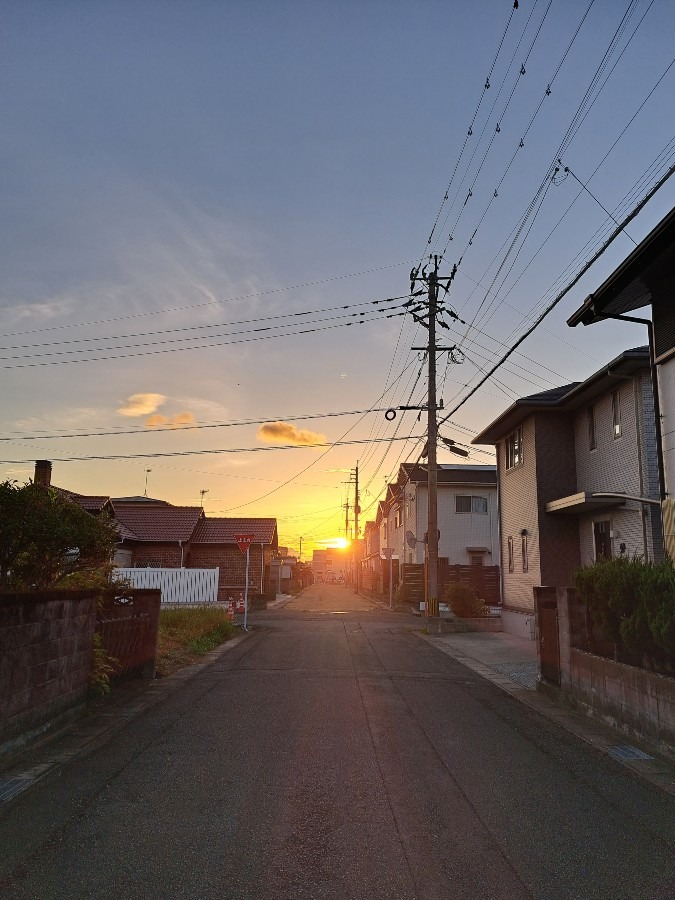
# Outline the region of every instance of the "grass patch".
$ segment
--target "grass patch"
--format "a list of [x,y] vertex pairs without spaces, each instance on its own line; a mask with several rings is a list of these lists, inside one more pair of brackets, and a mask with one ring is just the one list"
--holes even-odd
[[165,609],[160,611],[157,663],[157,673],[161,676],[165,676],[178,669],[195,661],[200,657],[232,637],[236,630],[227,617],[226,610],[221,607],[205,607],[201,608],[185,608]]

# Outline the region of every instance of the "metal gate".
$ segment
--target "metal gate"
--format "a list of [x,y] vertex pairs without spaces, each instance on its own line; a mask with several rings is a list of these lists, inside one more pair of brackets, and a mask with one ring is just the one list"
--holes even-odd
[[539,655],[541,675],[547,681],[560,685],[561,681],[557,604],[555,600],[543,600],[539,599],[538,608],[540,651]]

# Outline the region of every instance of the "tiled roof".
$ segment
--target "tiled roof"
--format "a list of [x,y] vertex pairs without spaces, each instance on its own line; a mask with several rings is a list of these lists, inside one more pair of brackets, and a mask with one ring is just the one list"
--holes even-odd
[[254,543],[272,544],[276,532],[277,524],[276,518],[252,518],[248,519],[232,518],[205,518],[199,524],[192,539],[192,543],[235,543],[235,534],[254,534]]
[[159,542],[174,542],[190,540],[200,519],[203,515],[203,510],[198,507],[164,506],[149,504],[113,502],[115,519],[128,529],[134,536],[131,540]]
[[105,495],[83,495],[52,485],[52,489],[65,498],[75,503],[88,512],[100,512],[111,499]]

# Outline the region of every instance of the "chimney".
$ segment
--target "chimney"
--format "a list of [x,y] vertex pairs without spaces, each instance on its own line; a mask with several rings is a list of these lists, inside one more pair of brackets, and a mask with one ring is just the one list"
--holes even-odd
[[34,483],[49,487],[51,483],[52,462],[48,460],[38,460],[35,462]]

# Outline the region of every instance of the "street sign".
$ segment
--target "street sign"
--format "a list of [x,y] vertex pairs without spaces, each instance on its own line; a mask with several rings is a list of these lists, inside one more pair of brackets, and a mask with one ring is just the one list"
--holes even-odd
[[386,548],[381,548],[381,551],[385,559],[392,559],[392,557],[394,553],[394,549],[392,548],[384,547]]
[[254,535],[250,534],[235,534],[234,538],[241,552],[245,555],[247,552],[254,539]]

